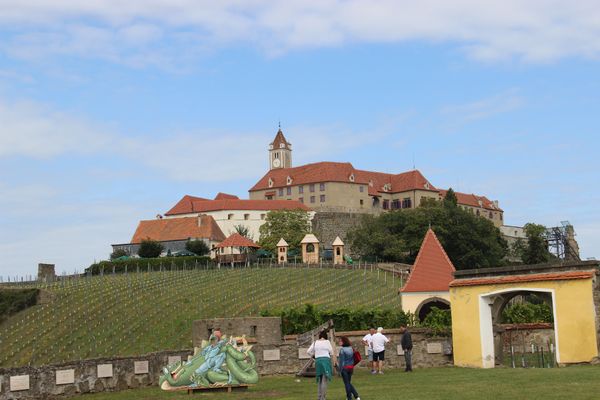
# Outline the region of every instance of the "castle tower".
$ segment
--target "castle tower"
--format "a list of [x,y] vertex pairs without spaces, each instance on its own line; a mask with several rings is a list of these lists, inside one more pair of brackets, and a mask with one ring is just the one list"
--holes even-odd
[[283,168],[291,168],[292,164],[291,151],[292,153],[291,144],[286,139],[283,134],[283,133],[280,127],[273,141],[269,146],[269,166],[270,170],[274,169]]

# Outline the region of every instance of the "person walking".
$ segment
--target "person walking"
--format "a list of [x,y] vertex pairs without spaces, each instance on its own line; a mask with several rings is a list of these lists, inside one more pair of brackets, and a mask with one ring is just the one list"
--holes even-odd
[[369,327],[369,333],[364,336],[362,340],[362,342],[367,348],[367,354],[368,364],[372,374],[376,374],[376,370],[374,369],[373,354],[372,342],[372,338],[375,333],[375,328],[371,327],[370,329]]
[[325,400],[327,390],[328,382],[332,379],[333,371],[331,362],[331,358],[333,354],[333,349],[328,339],[328,335],[326,331],[322,331],[319,335],[319,339],[312,343],[307,352],[308,355],[315,358],[316,377],[318,388],[318,400]]
[[382,326],[377,328],[377,333],[374,334],[372,338],[373,356],[374,367],[379,374],[383,374],[383,364],[385,357],[385,344],[391,341],[383,334],[383,330]]
[[412,352],[413,346],[411,333],[408,330],[406,325],[401,325],[400,330],[402,334],[401,341],[401,346],[404,352],[405,362],[406,366],[405,367],[405,372],[412,372]]
[[346,336],[341,336],[338,344],[341,346],[338,358],[338,368],[344,383],[345,387],[347,400],[352,400],[353,396],[355,400],[360,400],[359,395],[351,382],[354,368],[354,351],[349,340]]

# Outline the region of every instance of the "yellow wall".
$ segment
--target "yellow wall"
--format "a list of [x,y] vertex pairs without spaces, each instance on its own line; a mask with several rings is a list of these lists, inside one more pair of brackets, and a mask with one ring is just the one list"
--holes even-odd
[[562,364],[588,362],[598,355],[595,325],[595,312],[593,299],[592,278],[587,279],[509,284],[456,287],[450,288],[454,361],[456,366],[477,367],[487,366],[482,357],[482,343],[480,325],[480,296],[494,292],[513,288],[530,289],[542,289],[554,291],[553,305],[555,310],[555,331],[558,337],[558,361]]
[[422,302],[428,299],[437,298],[446,300],[450,303],[450,297],[449,292],[413,292],[401,293],[401,298],[402,310],[405,312],[410,312],[414,314],[419,306]]

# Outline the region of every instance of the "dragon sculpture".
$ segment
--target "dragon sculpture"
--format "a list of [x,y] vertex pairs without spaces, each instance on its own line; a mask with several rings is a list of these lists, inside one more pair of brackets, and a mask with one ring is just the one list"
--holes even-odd
[[[256,359],[244,336],[237,338],[232,337],[228,340],[224,337],[220,340],[211,334],[209,341],[203,341],[201,347],[196,349],[194,355],[186,362],[177,362],[164,367],[159,380],[159,386],[166,391],[199,388],[221,387],[230,385],[249,384],[257,383],[259,378],[256,368]],[[242,346],[237,345],[238,341],[242,341]]]

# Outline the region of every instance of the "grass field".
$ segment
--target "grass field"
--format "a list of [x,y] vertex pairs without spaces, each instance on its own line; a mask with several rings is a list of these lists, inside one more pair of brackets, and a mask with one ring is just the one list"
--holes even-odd
[[[578,366],[576,367],[549,369],[509,369],[501,368],[489,370],[464,369],[460,368],[441,368],[419,369],[412,373],[405,373],[398,370],[388,370],[385,375],[372,376],[365,371],[358,371],[353,380],[362,400],[436,400],[527,399],[566,399],[571,400],[600,399],[600,366]],[[316,387],[314,378],[303,378],[297,383],[297,378],[289,376],[264,377],[257,385],[247,392],[228,394],[224,393],[198,394],[192,397],[212,399],[227,399],[231,400],[260,399],[304,400],[316,397]],[[181,399],[192,398],[185,393],[166,393],[155,387],[132,391],[86,395],[81,397],[87,400],[130,400]],[[345,399],[345,392],[341,378],[335,378],[328,391],[328,399]]]
[[0,325],[0,366],[5,367],[28,365],[38,365],[90,358],[136,355],[163,350],[191,348],[191,321],[204,318],[246,316],[258,315],[261,310],[281,307],[300,306],[308,302],[330,308],[347,307],[400,307],[397,290],[401,284],[388,273],[366,270],[349,270],[318,268],[263,268],[149,272],[99,276],[47,284],[18,285],[21,287],[37,287],[48,291],[55,296],[51,303],[32,307],[9,318]]

